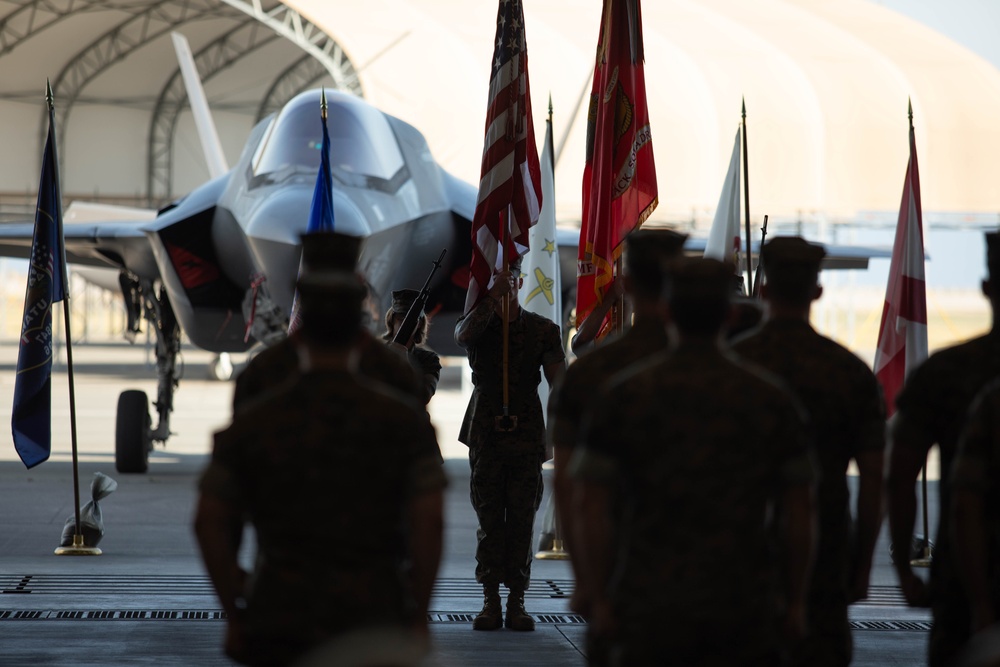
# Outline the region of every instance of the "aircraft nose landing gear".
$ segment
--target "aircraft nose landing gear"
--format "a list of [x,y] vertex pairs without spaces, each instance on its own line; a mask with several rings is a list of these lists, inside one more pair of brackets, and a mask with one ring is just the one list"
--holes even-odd
[[173,405],[173,393],[178,383],[176,362],[180,349],[180,329],[164,290],[156,298],[154,285],[149,281],[135,280],[128,286],[142,297],[144,319],[148,321],[156,334],[157,386],[157,399],[155,405],[159,418],[155,430],[152,426],[147,395],[142,390],[126,390],[120,394],[117,410],[115,456],[116,470],[121,473],[145,473],[148,468],[149,455],[155,441],[165,442],[170,435],[169,420]]

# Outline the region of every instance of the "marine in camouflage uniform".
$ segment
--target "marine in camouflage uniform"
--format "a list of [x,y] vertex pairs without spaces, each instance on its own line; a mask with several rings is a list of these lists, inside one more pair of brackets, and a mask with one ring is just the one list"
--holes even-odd
[[[287,384],[250,402],[227,429],[216,433],[212,459],[201,478],[196,531],[206,565],[229,619],[227,654],[249,665],[284,665],[336,635],[363,627],[388,626],[411,629],[426,637],[426,612],[440,556],[442,525],[442,489],[446,483],[432,425],[418,403],[388,387],[359,377],[352,369],[353,345],[360,318],[360,285],[354,276],[342,273],[335,282],[307,287],[313,275],[300,281],[304,370]],[[243,572],[238,565],[238,537],[246,520],[255,527],[258,552],[253,572]]]
[[[573,517],[571,504],[572,488],[567,470],[569,460],[578,441],[581,416],[587,413],[595,389],[614,373],[667,347],[668,341],[660,296],[663,283],[663,263],[680,256],[687,235],[665,230],[636,230],[625,238],[624,268],[625,294],[630,298],[634,314],[633,325],[622,334],[596,348],[591,348],[569,365],[562,379],[553,389],[548,406],[548,437],[554,453],[554,489],[559,517],[563,523],[563,538],[570,555],[574,552],[574,527],[567,521]],[[586,615],[586,585],[573,561],[576,586],[572,608]]]
[[996,623],[1000,609],[1000,480],[1000,382],[994,381],[983,390],[974,403],[961,438],[952,468],[951,483],[954,501],[950,509],[950,521],[954,528],[954,553],[957,569],[963,580],[969,607],[972,632],[981,632]]
[[893,559],[901,587],[910,604],[920,606],[931,604],[934,620],[929,642],[929,666],[950,665],[969,636],[970,620],[967,600],[957,573],[951,543],[950,514],[946,511],[951,502],[950,476],[959,438],[969,409],[976,395],[991,381],[1000,375],[1000,331],[995,320],[1000,292],[997,279],[1000,274],[1000,234],[986,233],[988,277],[983,284],[983,292],[989,299],[994,318],[993,328],[989,333],[933,354],[909,374],[896,401],[897,412],[890,424],[891,448],[888,479],[889,516],[893,545],[905,555],[911,542],[916,510],[915,482],[930,449],[936,442],[939,446],[941,478],[939,483],[940,519],[930,571],[929,591],[914,573],[906,555]]
[[[466,350],[472,370],[473,391],[458,438],[470,448],[471,500],[479,521],[476,578],[484,587],[484,608],[474,622],[474,629],[496,630],[502,621],[499,588],[504,583],[508,589],[506,627],[518,630],[534,630],[534,621],[523,609],[524,590],[530,585],[531,545],[534,519],[543,492],[541,466],[545,453],[545,428],[538,388],[543,371],[551,387],[564,369],[565,357],[559,328],[554,322],[520,307],[517,298],[519,263],[496,275],[490,292],[456,325],[455,342]],[[503,415],[502,299],[509,297],[508,414],[517,421],[497,422]]]
[[[236,378],[233,399],[234,414],[261,395],[282,385],[299,374],[299,359],[297,351],[301,339],[295,332],[286,338],[263,350],[253,358]],[[389,386],[402,393],[422,402],[426,394],[424,387],[420,384],[412,366],[404,355],[384,345],[369,332],[362,330],[356,346],[358,357],[357,372],[362,376]]]
[[[821,295],[818,276],[824,249],[799,237],[776,237],[763,247],[763,263],[766,281],[760,293],[769,307],[764,327],[732,343],[735,353],[782,378],[804,405],[811,422],[820,477],[817,492],[819,536],[808,600],[808,635],[795,652],[795,664],[806,667],[845,666],[851,662],[852,643],[848,618],[848,603],[866,597],[874,548],[881,520],[885,419],[881,389],[871,369],[849,350],[815,331],[809,323],[810,304]],[[846,476],[849,461],[855,460],[860,474],[856,526],[852,520]]]
[[[424,404],[428,403],[435,393],[439,381],[442,368],[439,355],[424,345],[427,336],[428,322],[426,315],[421,311],[415,330],[406,344],[398,346],[404,354],[418,377],[421,390],[421,398]],[[391,308],[386,312],[385,319],[386,332],[381,337],[391,345],[397,330],[403,323],[408,312],[421,293],[416,290],[405,289],[393,291]]]
[[[733,267],[715,260],[677,260],[668,285],[670,319],[678,337],[671,348],[610,378],[592,407],[570,469],[580,486],[581,561],[593,590],[591,626],[611,643],[610,664],[634,667],[676,665],[780,665],[781,598],[787,603],[786,627],[801,632],[811,541],[811,491],[815,473],[809,455],[803,416],[795,400],[776,383],[739,361],[719,340],[728,313]],[[612,525],[619,532],[618,545],[611,540]],[[783,522],[772,513],[788,513]]]
[[[299,336],[295,332],[257,354],[236,378],[233,399],[234,413],[255,398],[298,375],[299,363],[297,351]],[[359,355],[359,372],[366,377],[385,383],[406,394],[422,399],[423,391],[411,367],[403,356],[379,343],[369,332],[362,330],[356,347]],[[334,232],[320,232],[302,235],[303,276],[313,272],[354,272],[361,246],[361,238]]]

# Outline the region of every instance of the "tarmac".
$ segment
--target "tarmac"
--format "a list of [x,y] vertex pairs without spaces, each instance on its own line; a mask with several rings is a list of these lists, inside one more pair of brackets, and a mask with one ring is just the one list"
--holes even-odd
[[[0,666],[85,665],[233,665],[221,652],[226,621],[202,566],[191,527],[198,475],[208,459],[212,432],[229,423],[232,384],[208,379],[209,353],[184,347],[184,376],[176,394],[171,439],[152,454],[147,475],[120,475],[113,468],[116,398],[123,389],[141,389],[155,395],[155,372],[147,348],[122,344],[78,344],[73,347],[81,504],[89,499],[89,484],[95,472],[103,472],[118,481],[118,490],[100,502],[106,530],[98,556],[54,556],[66,521],[74,511],[68,382],[65,363],[58,363],[53,376],[53,454],[49,461],[26,471],[9,440],[0,455]],[[481,588],[474,582],[475,518],[468,498],[469,470],[464,447],[454,439],[466,407],[460,362],[446,365],[438,391],[430,406],[450,481],[446,499],[446,527],[443,557],[430,609],[431,656],[421,664],[454,667],[484,667],[584,665],[585,620],[567,609],[574,581],[569,560],[535,560],[526,606],[538,624],[535,633],[471,631],[471,619],[481,606]],[[885,528],[877,548],[869,599],[851,607],[856,666],[924,665],[930,617],[928,610],[908,608],[903,601],[889,559]],[[15,344],[0,342],[0,418],[10,421],[17,350]],[[935,526],[936,481],[929,482],[931,526]],[[249,545],[241,556],[248,562],[253,558]],[[364,664],[342,661],[325,664]]]

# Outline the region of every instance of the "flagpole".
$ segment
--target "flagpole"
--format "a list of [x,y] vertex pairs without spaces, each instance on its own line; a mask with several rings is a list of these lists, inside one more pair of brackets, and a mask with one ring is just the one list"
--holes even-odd
[[[69,396],[71,442],[73,479],[75,528],[72,546],[64,547],[60,546],[54,551],[55,555],[99,555],[103,552],[97,547],[85,546],[81,523],[78,459],[78,440],[77,435],[74,373],[71,338],[70,313],[70,291],[66,289],[63,308],[66,342],[68,388]],[[55,216],[57,227],[57,237],[60,241],[59,252],[63,255],[60,261],[63,285],[68,288],[68,272],[64,254],[62,219],[61,213]],[[46,91],[46,98],[51,124],[54,110],[53,97],[51,87],[47,80]],[[57,193],[56,205],[61,212],[61,188]],[[55,143],[52,144],[53,156],[57,155]],[[53,168],[58,170],[58,159],[55,158]]]
[[[549,98],[548,113],[548,117],[547,121],[551,130],[548,134],[548,145],[552,163],[553,181],[552,185],[553,201],[554,199],[554,167],[557,160],[554,150],[554,138],[553,109],[552,97],[550,92]],[[581,95],[581,101],[586,91],[586,86]],[[578,101],[578,108],[580,103]]]
[[[511,292],[507,291],[502,302],[502,389],[503,426],[505,430],[510,430],[509,400],[509,321]],[[503,219],[501,239],[502,265],[502,271],[506,273],[509,269],[509,262],[507,242],[510,231],[510,218],[513,209],[509,203]]]
[[[911,560],[911,565],[917,567],[929,567],[932,562],[931,546],[929,528],[927,488],[927,463],[926,456],[921,472],[921,482],[923,537],[924,535],[923,544],[922,557]],[[912,102],[908,97],[908,108],[909,134],[911,150],[915,142],[913,120]]]
[[747,136],[745,98],[742,99],[742,140],[743,162],[744,190],[745,216],[745,225],[746,247],[744,256],[745,260],[747,276],[747,295],[753,295],[753,286],[751,262],[752,253],[751,248],[750,214],[748,170]]

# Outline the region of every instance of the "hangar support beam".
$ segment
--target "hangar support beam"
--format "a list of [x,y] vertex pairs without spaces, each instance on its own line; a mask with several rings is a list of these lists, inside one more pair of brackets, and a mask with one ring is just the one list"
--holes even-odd
[[73,14],[102,4],[100,0],[33,0],[24,3],[0,19],[0,56],[10,52],[22,42]]
[[303,17],[295,10],[281,3],[270,10],[265,9],[261,0],[221,0],[226,4],[253,17],[301,48],[324,66],[334,82],[337,89],[349,90],[349,80],[354,72],[345,73],[342,64],[342,51],[339,45],[320,28]]
[[[186,22],[213,17],[232,18],[232,12],[218,4],[217,0],[157,0],[141,11],[115,26],[72,57],[53,82],[53,88],[56,99],[56,123],[58,145],[64,146],[67,121],[73,106],[82,91],[94,78],[114,64],[123,60],[132,53],[144,47],[151,41],[170,32]],[[47,126],[44,121],[40,125],[43,138]]]

